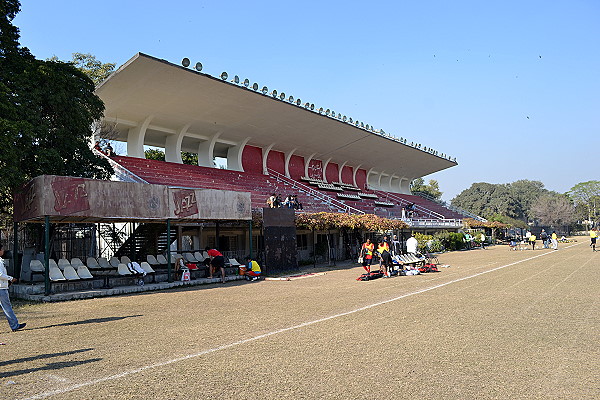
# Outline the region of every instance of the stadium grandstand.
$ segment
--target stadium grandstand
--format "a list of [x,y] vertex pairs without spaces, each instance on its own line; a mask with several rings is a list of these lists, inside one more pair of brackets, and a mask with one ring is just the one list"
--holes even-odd
[[[187,188],[208,188],[251,192],[253,210],[258,210],[266,206],[266,200],[272,194],[296,194],[304,212],[320,212],[369,213],[392,218],[402,218],[402,208],[413,205],[415,212],[408,222],[415,229],[460,228],[463,215],[435,202],[410,193],[410,183],[414,179],[457,165],[456,160],[438,151],[392,135],[363,122],[273,89],[223,73],[217,78],[201,72],[201,67],[191,68],[189,60],[184,59],[183,66],[138,53],[98,86],[96,92],[106,105],[103,126],[110,139],[126,143],[127,154],[111,157],[117,179]],[[147,146],[164,149],[166,161],[149,160],[144,157]],[[182,152],[198,154],[198,165],[182,164]],[[216,158],[225,160],[225,169],[216,165]],[[376,149],[376,154],[364,149]]]

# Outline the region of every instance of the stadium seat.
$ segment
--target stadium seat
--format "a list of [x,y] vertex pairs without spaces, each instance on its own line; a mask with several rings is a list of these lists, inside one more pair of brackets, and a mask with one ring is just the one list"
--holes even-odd
[[197,251],[194,254],[194,256],[198,262],[202,262],[206,258],[201,252]]
[[59,269],[63,272],[66,266],[71,266],[70,262],[66,259],[60,258],[62,259],[59,259],[57,264]]
[[120,263],[119,263],[117,267],[117,273],[122,276],[133,275],[133,274],[126,264]]
[[193,263],[197,263],[198,261],[194,256],[192,253],[184,253],[183,256],[184,256],[184,260],[187,262]]
[[[160,254],[155,257],[160,265],[167,265],[167,260],[165,256],[161,254]],[[171,260],[172,262],[174,261],[172,260]]]
[[156,267],[160,266],[160,264],[154,255],[147,255],[146,257],[146,261],[150,266],[154,266]]
[[122,262],[116,257],[111,257],[109,263],[112,267],[113,269],[118,268],[118,265]]
[[86,266],[82,264],[77,267],[77,273],[81,279],[93,279],[94,277]]
[[30,266],[29,264],[30,272],[30,281],[33,281],[33,275],[38,274],[45,274],[45,269],[44,264],[39,260],[35,259],[30,261]]
[[121,259],[121,263],[126,264],[126,265],[131,263],[131,261],[129,257],[127,256],[122,256]]
[[98,263],[98,264],[102,270],[103,273],[107,273],[107,272],[116,268],[111,265],[106,258],[102,257],[101,257],[97,259]]
[[235,258],[231,258],[230,260],[229,258],[229,262],[232,267],[236,267],[241,265],[243,265],[239,263]]
[[72,258],[70,262],[72,267],[76,269],[80,266],[83,265],[84,265],[80,258]]
[[52,262],[54,263],[48,263],[50,264],[49,271],[49,277],[51,281],[65,281],[66,279],[61,271],[56,264],[56,262]]
[[88,257],[86,260],[86,262],[88,269],[93,270],[100,270],[101,268],[101,267],[96,259],[92,257]]
[[77,280],[81,279],[80,278],[75,269],[69,264],[64,266],[63,274],[66,279],[70,281]]

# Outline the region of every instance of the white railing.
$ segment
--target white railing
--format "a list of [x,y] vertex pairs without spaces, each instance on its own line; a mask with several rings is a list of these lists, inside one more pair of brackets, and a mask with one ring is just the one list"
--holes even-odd
[[401,219],[405,222],[412,228],[460,228],[464,225],[461,219]]
[[[414,204],[416,205],[414,206],[418,213],[422,213],[424,215],[431,217],[435,217],[441,219],[445,219],[445,216],[441,214],[434,211],[428,209],[422,206]],[[407,200],[397,196],[393,193],[385,192],[388,197],[399,202],[400,202],[401,205],[406,205],[413,204],[413,203]]]
[[336,207],[343,210],[347,213],[361,214],[365,214],[365,212],[356,208],[350,206],[325,194],[295,180],[287,177],[284,175],[272,169],[268,169],[269,174],[273,176],[278,180],[280,180],[286,183],[296,189],[299,189],[305,192],[311,196],[320,200],[324,202],[331,207]]

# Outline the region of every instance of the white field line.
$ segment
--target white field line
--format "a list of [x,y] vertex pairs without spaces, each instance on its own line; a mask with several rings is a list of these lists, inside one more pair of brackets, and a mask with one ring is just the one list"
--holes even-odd
[[[120,373],[76,384],[63,388],[40,393],[20,400],[33,400],[44,399],[51,396],[65,393],[76,390],[83,387],[94,385],[107,381],[113,380],[140,373],[147,370],[162,367],[179,362],[199,357],[205,355],[263,339],[268,337],[295,330],[370,309],[416,295],[444,287],[449,285],[467,280],[489,273],[554,253],[554,251],[550,251],[535,256],[471,275],[405,294],[386,300],[341,313],[291,326],[249,338],[216,347],[199,352],[176,358],[140,367],[135,369],[124,371]],[[564,249],[572,247],[581,244],[581,242],[565,247]]]

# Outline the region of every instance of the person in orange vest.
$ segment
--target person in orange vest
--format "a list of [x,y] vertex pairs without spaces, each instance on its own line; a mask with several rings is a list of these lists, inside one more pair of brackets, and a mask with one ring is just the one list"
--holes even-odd
[[384,240],[379,242],[377,250],[380,255],[380,266],[379,264],[380,271],[383,269],[384,278],[390,277],[391,270],[393,269],[393,262],[391,257],[389,243]]
[[374,245],[371,241],[371,240],[367,238],[365,244],[364,242],[361,248],[360,256],[363,259],[362,264],[363,268],[365,269],[367,273],[370,273],[370,269],[372,261],[374,249]]

